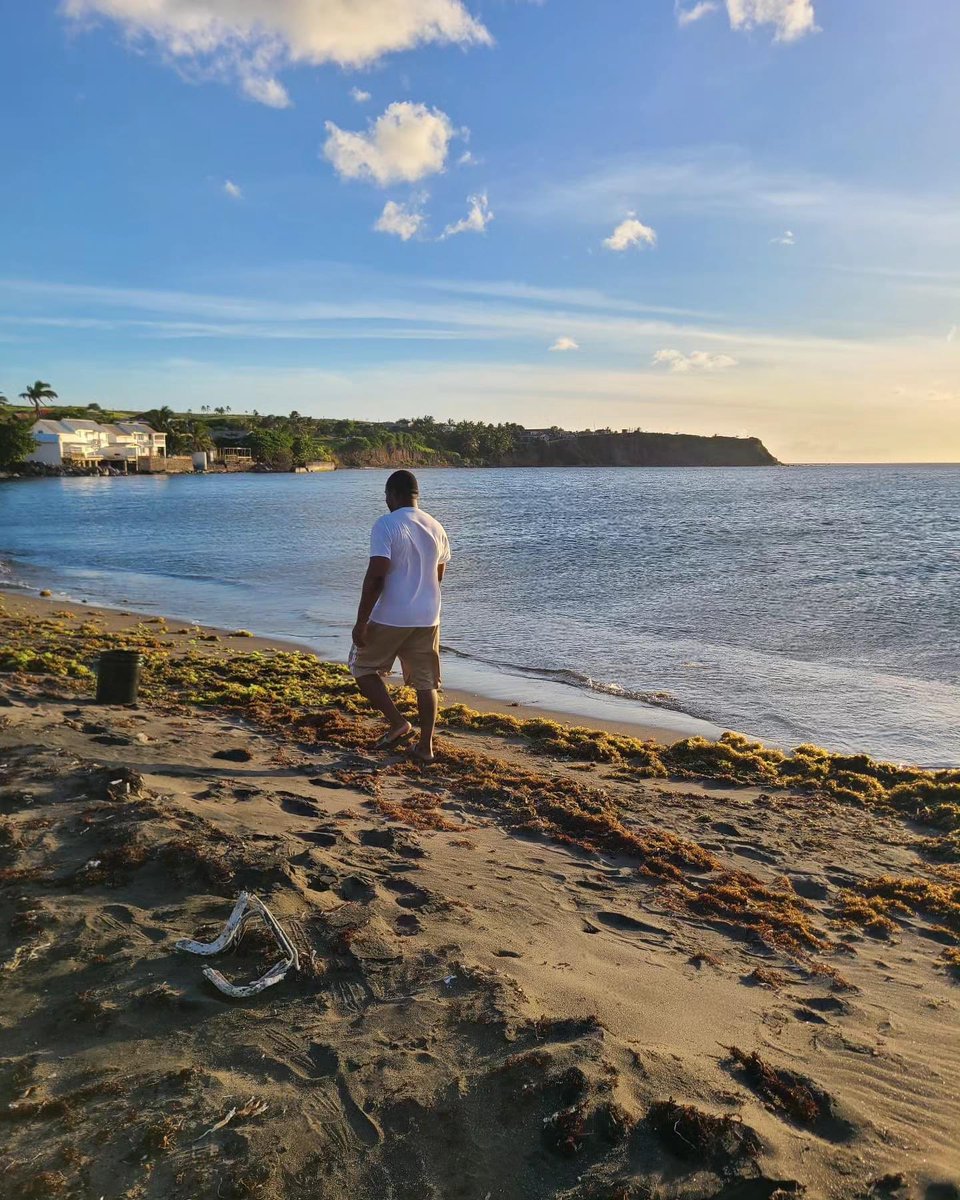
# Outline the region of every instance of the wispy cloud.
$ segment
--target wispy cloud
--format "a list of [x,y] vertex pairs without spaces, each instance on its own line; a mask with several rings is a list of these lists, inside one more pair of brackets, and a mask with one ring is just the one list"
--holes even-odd
[[355,86],[350,89],[350,96],[357,104],[363,104],[367,102],[372,98],[371,93]]
[[450,142],[455,135],[453,124],[444,112],[418,104],[403,101],[390,104],[381,116],[370,123],[366,132],[344,131],[331,121],[325,122],[328,134],[323,154],[342,178],[361,179],[383,186],[399,182],[413,182],[444,170]]
[[673,217],[716,216],[733,221],[754,222],[758,219],[790,225],[795,234],[802,224],[829,226],[864,234],[881,230],[888,239],[893,232],[916,239],[956,241],[960,234],[960,210],[955,195],[885,190],[853,181],[843,181],[800,171],[775,169],[754,162],[740,148],[714,145],[654,158],[625,157],[602,163],[573,178],[545,184],[538,180],[526,194],[502,197],[500,208],[541,225],[547,219],[594,226],[598,219],[614,220],[642,196],[646,212],[668,211]]
[[466,216],[454,223],[447,225],[441,236],[442,240],[467,232],[484,233],[487,227],[494,220],[494,214],[490,208],[487,195],[483,193],[469,196],[467,200],[468,206],[468,211]]
[[786,246],[794,246],[796,243],[795,233],[791,230],[787,230],[782,234],[770,239],[771,244]]
[[595,289],[571,287],[546,287],[511,281],[486,281],[421,279],[420,286],[450,293],[527,302],[539,305],[594,310],[609,313],[658,314],[665,316],[705,319],[717,319],[717,314],[698,309],[693,309],[622,299]]
[[675,13],[678,26],[684,28],[719,10],[719,4],[713,0],[701,0],[688,8],[684,6],[677,0],[675,4]]
[[[34,322],[58,320],[62,328],[98,320],[139,325],[152,336],[265,340],[390,337],[395,329],[417,330],[418,336],[528,344],[532,354],[556,339],[558,324],[570,339],[608,356],[649,357],[664,346],[684,355],[733,356],[756,367],[822,368],[870,353],[878,361],[895,346],[926,355],[932,361],[940,355],[955,356],[942,335],[872,341],[738,327],[728,322],[684,321],[626,310],[596,294],[574,292],[569,299],[584,302],[581,310],[562,300],[567,293],[507,282],[464,284],[458,298],[456,282],[395,277],[374,273],[353,273],[343,277],[342,293],[327,300],[280,298],[288,274],[281,270],[273,282],[264,281],[259,295],[224,295],[0,278],[0,321],[13,332]],[[314,296],[319,288],[306,282],[302,290]]]
[[567,336],[559,336],[549,348],[551,352],[567,352],[579,350],[579,345],[574,339]]
[[729,354],[713,354],[698,350],[685,354],[676,349],[665,348],[659,350],[653,355],[652,362],[655,366],[666,366],[671,372],[679,373],[724,371],[738,365],[738,360]]
[[224,182],[223,189],[224,193],[230,198],[234,200],[239,200],[243,198],[243,192],[240,186],[228,179]]
[[292,106],[292,100],[286,89],[275,77],[253,73],[243,75],[241,79],[242,90],[250,98],[268,107],[279,109],[284,109]]

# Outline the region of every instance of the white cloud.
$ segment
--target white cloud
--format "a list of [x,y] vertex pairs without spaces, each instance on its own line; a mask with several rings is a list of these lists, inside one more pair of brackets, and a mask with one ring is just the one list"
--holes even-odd
[[483,233],[494,218],[494,214],[490,209],[487,194],[470,195],[467,199],[468,207],[468,212],[466,217],[446,227],[441,236],[441,240],[466,232],[472,232]]
[[644,245],[655,246],[657,239],[655,231],[650,227],[644,224],[631,213],[614,230],[612,234],[603,241],[604,247],[617,252],[622,252],[633,246],[640,246]]
[[950,343],[956,342],[960,336],[960,327],[953,325],[948,332],[946,340]]
[[391,234],[399,237],[404,241],[408,241],[422,230],[425,220],[424,214],[415,207],[392,201],[387,201],[381,214],[374,226],[375,231]]
[[572,338],[565,336],[561,336],[556,339],[549,349],[553,352],[566,352],[579,350],[579,344]]
[[239,200],[243,198],[243,192],[240,186],[228,179],[224,183],[223,190],[226,195],[232,199]]
[[771,244],[786,246],[793,246],[796,244],[795,233],[791,230],[785,230],[783,234],[771,239]]
[[701,0],[688,9],[683,8],[679,2],[675,3],[675,12],[678,25],[682,28],[687,26],[718,10],[719,4],[713,0]]
[[731,27],[736,30],[749,30],[761,25],[772,25],[775,29],[775,40],[785,42],[793,41],[818,30],[812,0],[725,0]]
[[371,93],[356,86],[350,89],[350,96],[356,103],[361,104],[368,102],[371,98]]
[[375,62],[390,53],[408,50],[422,44],[492,44],[492,39],[485,27],[468,12],[461,0],[62,0],[62,12],[76,20],[103,18],[114,21],[134,40],[154,42],[167,57],[215,76],[238,78],[249,96],[276,107],[283,90],[273,75],[288,64],[335,64],[345,67],[361,67]]
[[329,121],[325,124],[328,134],[323,153],[341,177],[352,179],[366,179],[383,187],[396,182],[412,182],[444,170],[450,141],[456,134],[446,113],[418,104],[404,101],[392,103],[369,127],[366,133],[346,131]]
[[292,101],[287,91],[281,83],[273,77],[251,73],[243,72],[241,80],[242,91],[250,98],[266,106],[281,109],[291,107]]
[[673,373],[709,372],[722,371],[738,365],[738,359],[726,354],[713,354],[703,351],[693,351],[689,354],[685,354],[678,350],[666,348],[656,352],[652,359],[653,365],[666,366]]

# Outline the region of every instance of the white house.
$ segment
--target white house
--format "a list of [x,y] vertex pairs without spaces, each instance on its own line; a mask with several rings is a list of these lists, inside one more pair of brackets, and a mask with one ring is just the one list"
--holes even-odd
[[136,465],[138,457],[164,456],[166,451],[165,434],[158,434],[142,422],[122,423],[115,425],[102,425],[94,421],[69,419],[59,420],[41,419],[32,426],[36,447],[26,460],[58,468],[66,463],[94,464],[104,461]]
[[166,453],[166,434],[154,431],[150,426],[141,421],[118,422],[116,427],[124,436],[132,436],[135,440],[139,455],[143,457],[164,457]]

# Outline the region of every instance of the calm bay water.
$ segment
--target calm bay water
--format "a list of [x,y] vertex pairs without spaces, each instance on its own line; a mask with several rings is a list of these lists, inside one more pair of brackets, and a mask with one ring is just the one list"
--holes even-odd
[[[421,472],[424,506],[446,525],[455,551],[443,601],[447,683],[581,713],[650,719],[650,703],[666,724],[678,712],[787,746],[804,740],[937,767],[960,764],[960,467],[813,467],[745,470],[437,470]],[[345,658],[371,522],[381,513],[384,472],[346,471],[319,475],[158,477],[29,481],[0,486],[0,583],[51,588],[63,595],[302,640],[330,658]]]

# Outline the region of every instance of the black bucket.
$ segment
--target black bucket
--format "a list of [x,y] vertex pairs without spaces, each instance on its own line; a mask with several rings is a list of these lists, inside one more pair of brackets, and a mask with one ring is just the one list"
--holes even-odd
[[101,704],[128,705],[136,703],[138,691],[140,669],[142,660],[139,652],[134,650],[113,650],[100,653],[98,668],[96,701]]

